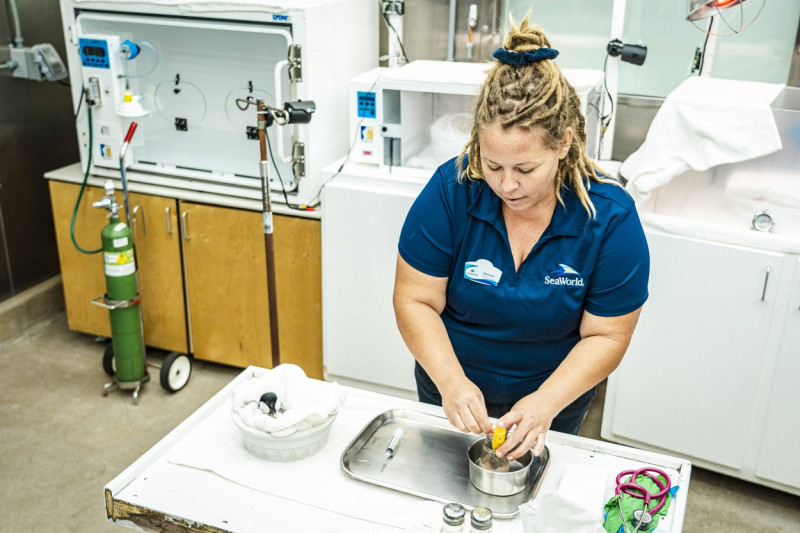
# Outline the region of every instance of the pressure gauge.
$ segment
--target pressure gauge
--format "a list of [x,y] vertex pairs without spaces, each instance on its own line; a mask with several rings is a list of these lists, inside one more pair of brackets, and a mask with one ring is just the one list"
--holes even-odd
[[763,210],[762,212],[755,215],[752,220],[752,226],[754,230],[765,232],[771,232],[774,226],[774,221],[771,215],[766,211],[768,210]]

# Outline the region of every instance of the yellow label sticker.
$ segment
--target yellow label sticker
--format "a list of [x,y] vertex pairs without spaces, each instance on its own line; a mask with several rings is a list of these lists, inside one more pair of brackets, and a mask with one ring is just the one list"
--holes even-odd
[[504,442],[506,437],[506,428],[495,427],[492,440],[492,449],[495,450],[501,446]]

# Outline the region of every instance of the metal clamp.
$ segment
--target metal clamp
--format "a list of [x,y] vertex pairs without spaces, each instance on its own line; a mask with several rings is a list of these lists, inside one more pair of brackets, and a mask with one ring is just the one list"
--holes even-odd
[[301,177],[305,176],[305,147],[303,142],[297,142],[293,144],[292,159],[293,163],[292,167],[295,180],[298,181]]
[[302,82],[302,56],[301,45],[297,44],[294,44],[289,47],[287,60],[288,60],[290,67],[288,71],[289,77],[291,83]]
[[90,301],[94,305],[110,310],[113,310],[131,307],[141,304],[139,294],[134,298],[126,300],[109,300],[106,293]]

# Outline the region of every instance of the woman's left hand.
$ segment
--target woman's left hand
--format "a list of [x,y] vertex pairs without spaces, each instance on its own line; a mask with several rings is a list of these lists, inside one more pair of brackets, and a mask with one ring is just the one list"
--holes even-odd
[[545,436],[554,418],[557,413],[552,413],[550,408],[541,401],[537,394],[533,393],[523,398],[515,404],[511,411],[501,417],[496,426],[510,428],[516,424],[516,428],[508,436],[505,441],[497,450],[497,456],[505,456],[510,460],[517,459],[516,453],[533,448],[533,456],[541,455],[545,445]]

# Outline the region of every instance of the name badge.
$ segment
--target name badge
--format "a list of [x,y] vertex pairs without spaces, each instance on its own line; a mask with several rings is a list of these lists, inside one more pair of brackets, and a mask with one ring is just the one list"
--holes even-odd
[[498,268],[494,267],[490,261],[485,259],[479,259],[475,261],[469,261],[465,263],[464,275],[465,279],[481,284],[493,286],[497,286],[503,273]]

